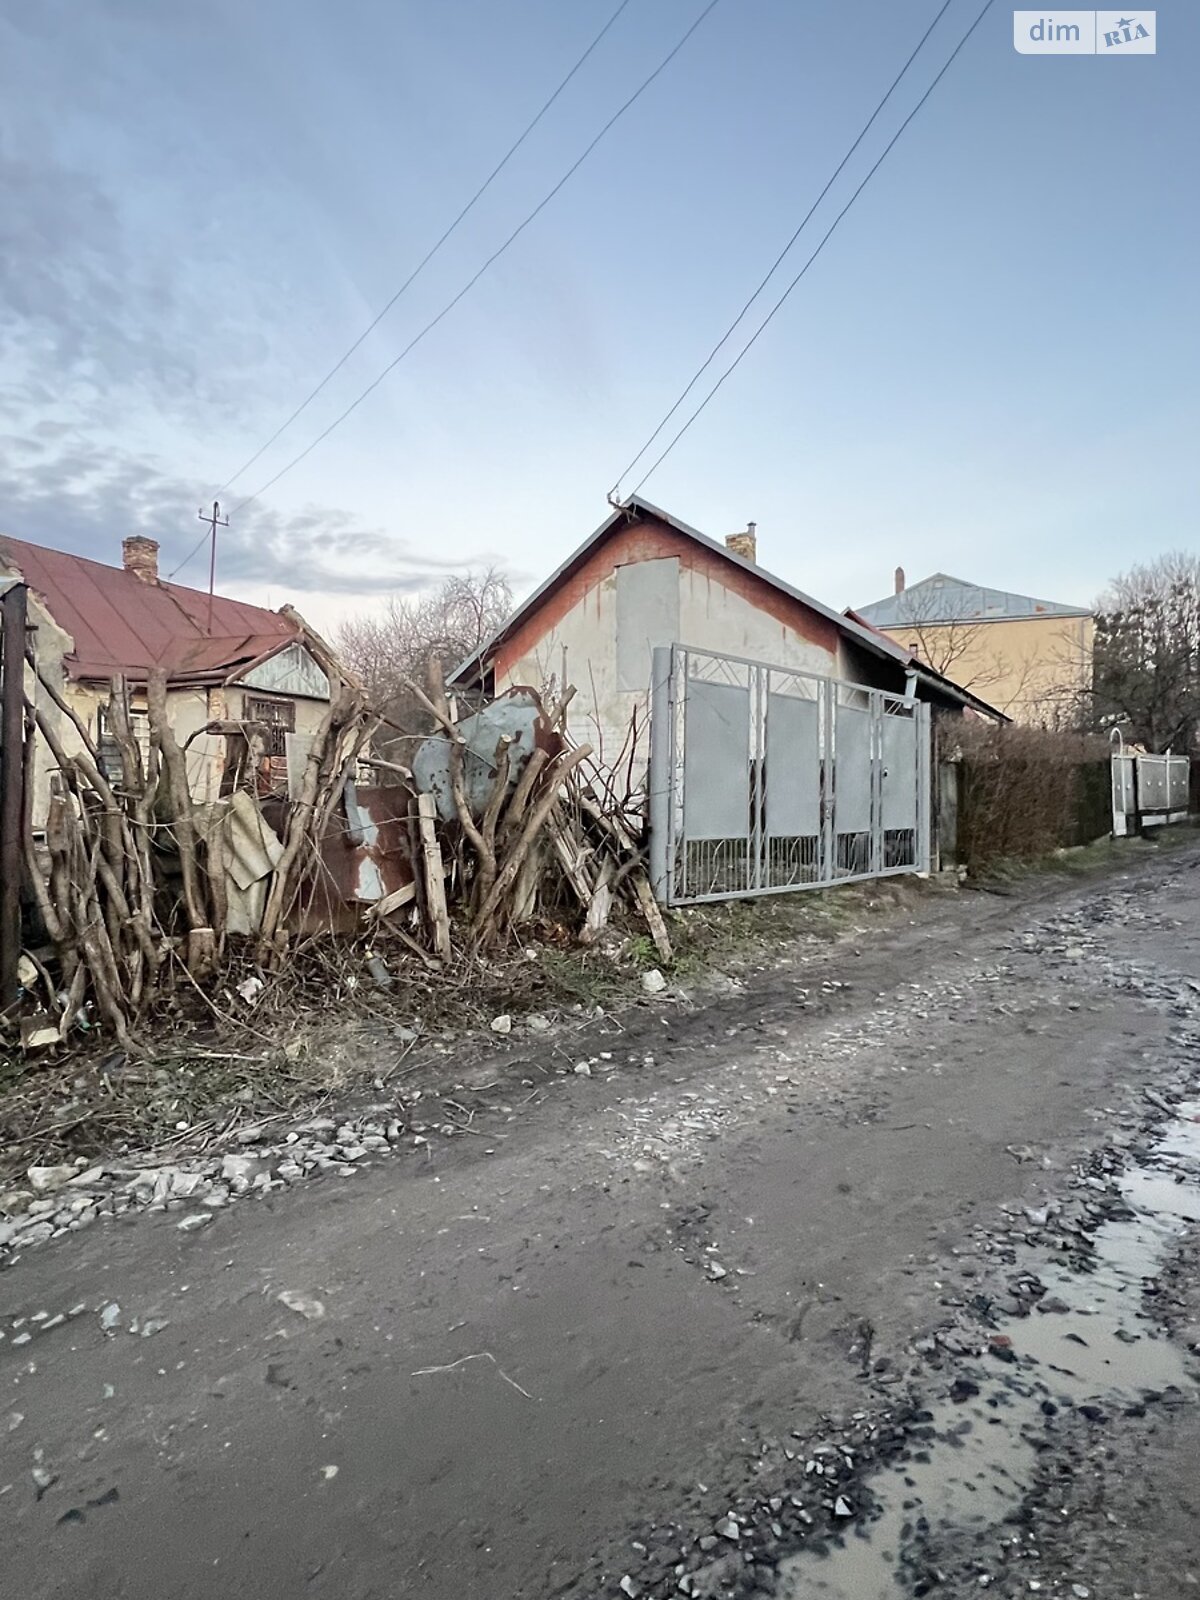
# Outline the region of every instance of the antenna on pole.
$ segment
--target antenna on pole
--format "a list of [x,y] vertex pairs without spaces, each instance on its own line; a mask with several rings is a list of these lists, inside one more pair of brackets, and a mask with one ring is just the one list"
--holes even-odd
[[217,527],[229,527],[229,520],[220,516],[219,502],[214,500],[211,514],[206,514],[202,507],[198,511],[198,519],[210,525],[211,531],[209,601],[207,617],[207,632],[212,635],[212,621],[217,539]]

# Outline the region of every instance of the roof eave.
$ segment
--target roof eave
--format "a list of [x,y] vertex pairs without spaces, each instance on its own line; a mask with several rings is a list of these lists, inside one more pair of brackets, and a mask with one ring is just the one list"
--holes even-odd
[[222,679],[223,685],[232,685],[242,678],[249,672],[270,660],[297,641],[297,638],[284,638],[252,658],[222,669],[227,675]]
[[911,665],[908,670],[914,673],[918,681],[925,683],[929,688],[961,705],[975,710],[985,717],[999,722],[1008,723],[1012,720],[1007,714],[941,674],[921,666]]

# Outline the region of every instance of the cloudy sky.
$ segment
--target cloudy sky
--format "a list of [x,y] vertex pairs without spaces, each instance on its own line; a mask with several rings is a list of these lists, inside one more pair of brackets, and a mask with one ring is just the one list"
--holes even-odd
[[[196,546],[198,505],[219,495],[233,522],[221,545],[220,587],[276,606],[290,599],[321,625],[460,567],[498,561],[531,587],[606,515],[605,494],[778,252],[938,8],[934,0],[721,0],[680,53],[505,255],[336,432],[263,494],[241,506],[349,404],[468,280],[701,12],[705,0],[630,0],[592,56],[467,220],[304,414],[244,473],[229,481],[363,331],[618,6],[612,0],[56,0],[0,0],[0,532],[116,561],[124,533],[157,536],[168,572]],[[1158,55],[1122,60],[1016,55],[1010,9],[993,9],[772,326],[642,492],[714,536],[757,520],[763,563],[832,604],[865,603],[887,593],[896,563],[1059,599],[1085,601],[1130,561],[1196,542],[1197,334],[1196,296],[1199,10],[1190,2],[1158,9]],[[953,0],[923,55],[779,277],[795,271],[983,2]],[[204,552],[179,575],[203,587]]]

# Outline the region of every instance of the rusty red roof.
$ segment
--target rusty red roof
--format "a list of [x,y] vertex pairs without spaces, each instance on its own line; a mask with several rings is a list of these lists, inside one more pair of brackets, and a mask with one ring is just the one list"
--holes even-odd
[[0,535],[0,567],[16,571],[43,602],[56,623],[72,636],[75,649],[64,659],[69,675],[78,679],[108,679],[115,673],[143,677],[151,668],[162,667],[174,678],[218,678],[269,653],[297,635],[297,627],[279,613],[217,594],[212,597],[212,627],[208,628],[209,594],[169,582],[146,582],[125,569]]

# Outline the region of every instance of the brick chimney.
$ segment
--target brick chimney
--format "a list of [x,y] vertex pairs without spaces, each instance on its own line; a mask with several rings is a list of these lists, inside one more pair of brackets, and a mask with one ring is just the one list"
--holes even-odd
[[898,566],[895,570],[894,579],[894,591],[897,596],[904,592],[906,585],[906,581],[904,569]]
[[124,538],[122,548],[124,569],[146,584],[158,583],[158,559],[159,545],[157,541],[143,536],[136,535]]
[[751,521],[744,532],[728,535],[725,542],[728,549],[735,554],[753,563],[756,563],[756,523]]

